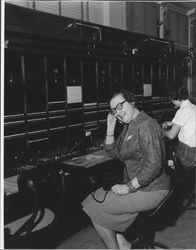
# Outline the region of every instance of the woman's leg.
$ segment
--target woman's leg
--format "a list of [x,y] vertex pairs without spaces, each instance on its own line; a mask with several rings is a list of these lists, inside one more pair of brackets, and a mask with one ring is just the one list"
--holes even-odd
[[113,231],[103,227],[99,225],[92,221],[93,224],[97,232],[101,238],[105,245],[107,249],[119,249],[118,242],[117,243],[116,233]]
[[[164,190],[157,191],[152,191],[146,192],[138,191],[134,193],[130,193],[129,195],[119,196],[113,194],[109,192],[107,198],[104,202],[100,204],[96,202],[89,196],[90,201],[86,201],[83,205],[84,207],[84,211],[88,214],[92,221],[98,233],[105,244],[106,247],[109,248],[119,249],[120,247],[117,240],[115,231],[119,231],[120,232],[125,230],[128,226],[132,224],[132,222],[136,217],[139,212],[151,209],[157,206],[166,195],[167,195],[168,191]],[[103,199],[102,192],[99,198],[99,193],[97,192],[98,199]],[[101,222],[97,226],[96,222]],[[112,229],[106,229],[110,227]],[[101,191],[101,189],[98,190]]]
[[122,249],[127,250],[125,249],[130,249],[131,247],[131,243],[125,239],[125,238],[122,234],[118,233],[116,235],[119,248]]

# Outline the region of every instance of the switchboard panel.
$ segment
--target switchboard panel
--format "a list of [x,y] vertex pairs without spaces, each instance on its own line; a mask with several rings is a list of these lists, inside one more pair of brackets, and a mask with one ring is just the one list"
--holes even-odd
[[[96,39],[91,39],[84,28],[87,23],[81,21],[77,22],[73,19],[34,11],[10,4],[6,4],[6,19],[5,38],[6,42],[5,55],[5,81],[4,86],[5,94],[4,105],[5,123],[4,123],[6,154],[10,155],[17,143],[22,147],[21,151],[31,151],[38,154],[45,149],[62,144],[64,155],[69,156],[69,150],[86,137],[93,145],[91,134],[98,130],[100,125],[105,124],[109,110],[109,102],[111,94],[122,87],[134,92],[137,97],[139,110],[143,110],[158,120],[163,113],[173,109],[166,96],[166,90],[170,85],[182,84],[187,74],[187,68],[186,55],[176,49],[172,52],[169,45],[173,45],[172,41],[165,41],[140,34],[125,31],[99,25],[89,23],[87,28],[98,31]],[[65,31],[66,24],[71,25],[69,30]],[[97,136],[96,148],[99,140]]]
[[5,51],[5,74],[4,95],[4,113],[5,115],[24,114],[24,81],[23,76],[24,78],[22,71],[23,71],[22,66],[22,57],[21,53]]

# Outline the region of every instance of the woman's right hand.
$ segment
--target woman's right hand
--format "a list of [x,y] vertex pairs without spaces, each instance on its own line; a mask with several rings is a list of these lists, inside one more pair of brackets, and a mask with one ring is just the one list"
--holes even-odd
[[174,124],[172,122],[168,121],[166,123],[165,121],[162,125],[162,127],[165,131],[168,127],[170,127]]
[[114,134],[114,132],[116,124],[117,119],[113,114],[109,113],[107,117],[107,134]]

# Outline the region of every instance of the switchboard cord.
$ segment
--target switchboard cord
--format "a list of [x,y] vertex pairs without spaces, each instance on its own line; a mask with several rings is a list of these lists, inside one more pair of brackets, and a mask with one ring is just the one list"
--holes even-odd
[[93,134],[94,132],[98,130],[105,124],[106,124],[106,121],[103,122],[95,129],[93,133],[87,136],[85,137],[81,140],[69,150],[69,153],[71,153],[79,146],[90,137],[94,135]]
[[111,191],[105,191],[105,192],[104,196],[102,200],[98,200],[95,196],[96,189],[95,191],[91,193],[92,198],[97,202],[99,203],[103,203],[105,201],[107,194]]
[[[96,190],[92,192],[91,193],[92,198],[97,202],[99,203],[103,203],[105,200],[107,195],[111,190],[112,186],[116,185],[117,184],[125,184],[123,183],[122,182],[117,175],[111,172],[112,173],[108,172],[107,173],[106,171],[103,185],[103,189],[105,192],[104,196],[102,200],[98,200],[95,196],[95,192],[98,190]],[[127,177],[128,183],[130,179],[129,178],[127,169],[125,165],[124,166]]]

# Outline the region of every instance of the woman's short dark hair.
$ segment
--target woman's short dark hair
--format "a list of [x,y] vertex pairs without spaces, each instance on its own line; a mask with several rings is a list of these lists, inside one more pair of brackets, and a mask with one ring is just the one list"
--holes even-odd
[[134,93],[122,88],[118,90],[113,93],[110,99],[110,100],[114,98],[115,96],[119,95],[119,94],[123,96],[127,102],[132,103],[132,102],[136,103],[137,101],[136,97],[135,97]]
[[168,89],[168,97],[169,97],[174,100],[179,100],[179,101],[188,99],[189,95],[187,87],[183,86],[181,87],[172,87]]

